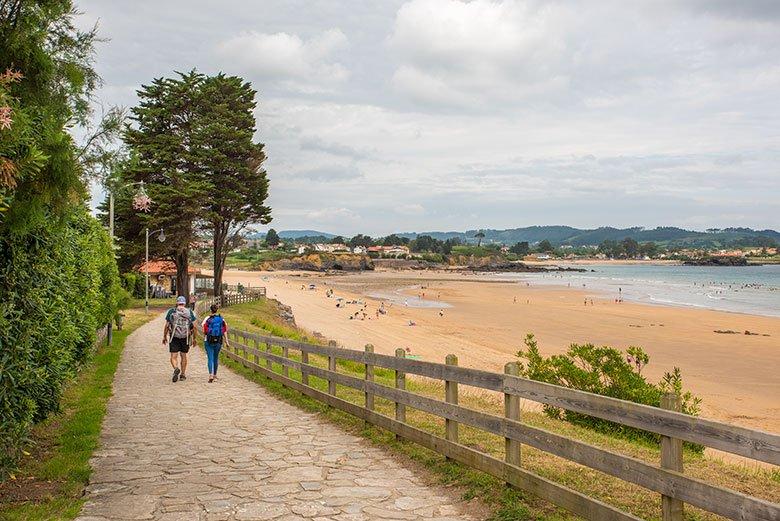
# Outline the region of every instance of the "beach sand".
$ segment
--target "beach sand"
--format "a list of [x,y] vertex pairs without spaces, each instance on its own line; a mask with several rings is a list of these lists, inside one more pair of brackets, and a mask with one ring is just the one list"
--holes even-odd
[[[298,325],[336,341],[347,348],[358,349],[371,342],[378,353],[393,354],[396,348],[407,348],[424,360],[442,362],[448,353],[457,355],[461,366],[500,371],[522,346],[526,333],[533,332],[544,355],[564,352],[570,343],[591,343],[624,349],[633,345],[646,349],[651,362],[642,372],[654,383],[675,366],[682,370],[684,386],[703,399],[702,416],[780,433],[780,319],[698,309],[615,302],[613,298],[582,290],[490,281],[484,275],[438,272],[370,272],[342,275],[296,272],[254,272],[226,271],[225,282],[267,287],[268,295],[292,307]],[[335,296],[366,301],[369,320],[349,320],[349,316],[362,308],[358,304],[336,309],[336,298],[326,298],[326,289],[334,288]],[[378,293],[395,299],[387,315],[375,318],[381,300],[367,296]],[[767,335],[717,334],[714,330],[749,331]],[[422,292],[431,307],[415,307]],[[440,309],[437,299],[452,306]],[[594,305],[584,305],[584,299],[593,299]],[[317,290],[308,290],[308,284],[317,284]]]

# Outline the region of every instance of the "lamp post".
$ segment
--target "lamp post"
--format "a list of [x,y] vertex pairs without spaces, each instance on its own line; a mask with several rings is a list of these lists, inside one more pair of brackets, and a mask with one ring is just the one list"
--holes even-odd
[[148,265],[149,259],[149,237],[157,233],[161,234],[157,237],[160,242],[164,242],[166,238],[163,229],[161,229],[150,232],[147,227],[145,230],[145,313],[148,314],[149,286],[149,269]]
[[[144,188],[144,181],[137,182],[133,182],[122,185],[116,189],[121,190],[131,186],[140,185],[139,189],[134,198],[134,207],[144,211],[148,211],[148,204],[150,200]],[[114,192],[111,190],[108,191],[109,199],[109,232],[112,245],[114,240]],[[140,204],[143,207],[139,207]]]

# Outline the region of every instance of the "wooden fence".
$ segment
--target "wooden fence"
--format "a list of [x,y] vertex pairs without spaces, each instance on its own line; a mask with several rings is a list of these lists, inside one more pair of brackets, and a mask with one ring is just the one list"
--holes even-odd
[[[745,428],[707,419],[689,416],[675,411],[679,406],[679,398],[672,394],[664,396],[661,409],[518,377],[518,364],[507,364],[504,374],[459,367],[455,355],[449,355],[444,364],[408,359],[400,348],[394,356],[375,354],[371,345],[361,351],[312,344],[233,330],[229,332],[230,348],[222,351],[231,359],[284,385],[469,466],[499,478],[514,486],[531,492],[586,519],[599,520],[638,520],[636,516],[521,468],[521,445],[525,444],[660,493],[664,521],[681,521],[684,502],[734,520],[780,520],[780,505],[684,475],[682,464],[682,442],[687,441],[780,466],[780,435]],[[520,414],[520,398],[585,414],[659,434],[661,438],[661,460],[658,466],[523,423]],[[505,415],[499,416],[458,405],[458,384],[504,393]],[[505,459],[501,459],[458,442],[458,427],[461,423],[505,438]],[[405,374],[418,375],[445,382],[444,401],[405,390]],[[434,435],[406,422],[407,406],[445,419],[446,437]],[[336,384],[363,391],[364,406],[337,397]],[[364,365],[364,378],[337,372],[337,360],[348,360]],[[375,366],[395,371],[395,387],[378,384],[374,380]],[[374,411],[374,397],[381,397],[394,402],[394,418]],[[308,385],[311,375],[328,381],[328,393]],[[309,355],[318,355],[328,359],[328,369],[309,364]],[[290,368],[301,372],[301,381],[290,378]],[[300,361],[290,358],[290,350],[300,352]],[[281,365],[281,374],[273,370],[273,363]],[[281,347],[281,355],[273,353],[272,346]]]
[[266,296],[266,287],[259,287],[257,288],[247,288],[247,290],[241,293],[232,293],[224,294],[218,297],[213,297],[203,301],[206,308],[212,304],[216,303],[221,307],[228,307],[233,305],[251,302],[255,301]]

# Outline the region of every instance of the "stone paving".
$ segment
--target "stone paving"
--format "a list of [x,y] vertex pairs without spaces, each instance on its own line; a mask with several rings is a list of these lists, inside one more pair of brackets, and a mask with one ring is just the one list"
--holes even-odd
[[424,480],[382,450],[320,418],[273,398],[261,387],[223,368],[218,381],[208,385],[205,355],[201,349],[192,349],[186,382],[171,383],[167,349],[161,342],[163,323],[162,315],[129,336],[114,382],[114,394],[109,403],[99,447],[91,462],[94,469],[79,521],[132,520],[196,521],[217,520],[314,520],[318,521],[407,520],[475,520],[464,505],[441,488],[426,485]]

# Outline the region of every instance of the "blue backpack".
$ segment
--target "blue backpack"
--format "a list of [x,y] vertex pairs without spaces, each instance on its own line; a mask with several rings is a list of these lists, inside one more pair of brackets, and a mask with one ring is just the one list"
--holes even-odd
[[223,330],[224,319],[219,315],[215,315],[209,318],[207,332],[207,342],[213,344],[217,344],[222,343]]

